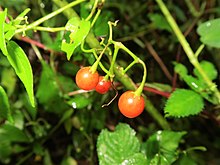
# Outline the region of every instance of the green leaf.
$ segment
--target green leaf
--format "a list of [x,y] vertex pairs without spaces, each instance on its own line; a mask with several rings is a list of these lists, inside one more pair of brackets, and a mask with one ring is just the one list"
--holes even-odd
[[203,94],[205,90],[206,92],[207,87],[205,83],[204,85],[204,81],[200,79],[198,79],[190,75],[186,75],[182,77],[183,79],[187,84],[190,88],[197,92],[203,92]]
[[203,98],[197,93],[191,90],[181,89],[176,89],[171,95],[169,99],[167,100],[166,105],[164,110],[166,114],[166,116],[181,117],[185,117],[191,115],[195,115],[201,112],[204,106]]
[[[42,66],[42,73],[41,73],[39,85],[37,90],[36,97],[38,98],[39,102],[39,103],[44,104],[48,103],[52,100],[57,97],[59,97],[59,90],[57,82],[55,80],[56,75],[55,74],[51,68],[46,62],[43,61],[41,62]],[[46,91],[50,91],[51,92],[46,92]]]
[[170,164],[166,158],[162,155],[160,154],[156,154],[154,158],[151,160],[149,164],[152,165],[170,165]]
[[135,153],[134,155],[128,156],[130,157],[126,159],[121,163],[119,164],[122,165],[126,165],[124,164],[129,165],[143,165],[147,164],[147,160],[145,155],[141,153]]
[[70,43],[66,43],[66,41],[64,40],[62,41],[61,50],[62,50],[67,53],[67,58],[69,61],[75,49],[76,48],[78,47],[88,34],[90,30],[90,22],[85,20],[81,20],[78,25],[76,24],[71,25],[72,21],[71,19],[71,22],[68,22],[66,27],[70,29],[71,33],[69,37],[70,37]]
[[68,109],[70,110],[65,111],[62,117],[59,122],[61,124],[65,121],[71,117],[74,111],[72,109]]
[[112,16],[113,15],[109,12],[102,12],[102,13],[98,18],[95,24],[94,25],[93,29],[94,29],[93,31],[96,37],[97,36],[102,36],[100,37],[108,35],[109,26],[108,28],[108,22]]
[[10,41],[13,36],[14,36],[16,28],[17,27],[13,26],[12,22],[11,22],[7,24],[5,24],[5,39],[9,41],[9,39]]
[[28,95],[25,94],[27,93],[21,93],[19,96],[20,101],[22,102],[24,107],[31,116],[33,120],[35,120],[37,115],[37,109],[35,105],[35,107],[31,106],[30,101],[29,103]]
[[11,112],[8,99],[7,95],[2,87],[0,85],[0,117],[1,117],[10,121],[11,122],[13,122],[12,115],[11,117]]
[[[201,67],[202,67],[206,74],[209,78],[209,79],[214,80],[217,78],[218,74],[217,70],[214,65],[214,64],[208,61],[206,61],[204,60],[200,62]],[[193,71],[196,76],[200,79],[204,81],[203,77],[201,75],[197,69],[195,68]]]
[[172,32],[172,30],[166,19],[163,15],[157,13],[155,14],[150,14],[148,15],[150,19],[153,23],[153,25],[157,28],[161,30],[166,30],[170,32]]
[[[36,96],[40,104],[43,104],[46,110],[50,112],[59,113],[63,113],[62,110],[67,110],[65,109],[69,108],[62,98],[61,97],[61,92],[58,85],[59,80],[56,75],[48,64],[44,61],[41,62],[42,66],[42,73],[41,73],[39,85],[38,84]],[[47,92],[48,91],[50,92]]]
[[137,165],[141,165],[146,164],[146,160],[145,156],[141,153],[140,152],[140,143],[135,135],[135,131],[128,126],[130,125],[119,123],[116,127],[114,132],[109,132],[108,130],[104,129],[100,134],[98,138],[97,145],[97,150],[98,154],[99,162],[100,165],[113,165],[111,164],[118,165],[122,165],[124,164],[129,165],[133,165],[133,164]]
[[29,143],[30,141],[30,140],[24,132],[24,131],[19,129],[16,127],[12,125],[6,124],[4,124],[4,125],[0,127],[0,137],[1,141],[7,140],[6,141],[10,140],[8,141],[13,142],[20,142]]
[[174,163],[173,165],[196,165],[198,164],[194,162],[190,157],[185,154],[183,155],[175,162]]
[[69,100],[68,103],[70,105],[75,109],[81,109],[87,107],[90,103],[91,105],[92,100],[93,99],[89,97],[85,97],[84,95],[78,95],[74,97]]
[[200,41],[205,44],[213,47],[220,48],[220,30],[219,32],[220,26],[220,18],[216,19],[215,19],[207,21],[199,25],[198,29],[197,27],[197,32],[200,36]]
[[178,63],[175,62],[174,65],[174,71],[180,75],[182,77],[188,74],[188,70],[187,70],[186,66],[182,65],[184,64]]
[[7,9],[3,10],[5,11],[0,11],[0,48],[4,55],[7,55],[8,53],[6,46],[4,32],[5,21],[7,13]]
[[73,158],[69,156],[67,157],[66,157],[62,160],[61,165],[77,165],[78,164],[76,160]]
[[9,41],[7,46],[8,52],[7,58],[11,65],[14,69],[17,75],[23,83],[28,94],[30,102],[33,107],[35,107],[34,99],[33,84],[33,75],[31,66],[29,61],[25,53],[22,48],[13,41]]
[[6,140],[4,140],[4,142],[0,136],[0,147],[1,145],[0,150],[0,162],[4,162],[4,161],[6,162],[2,164],[7,164],[10,162],[7,162],[9,158],[13,151],[12,147],[10,143],[10,141]]
[[1,78],[1,83],[4,88],[5,86],[6,92],[7,90],[7,95],[10,97],[14,92],[16,84],[17,78],[15,72],[12,67],[8,68],[9,67],[5,67],[4,69],[3,67]]
[[43,164],[48,165],[53,165],[53,164],[50,153],[48,150],[45,150],[45,152],[43,156],[44,156],[44,157],[43,163],[44,162]]
[[186,132],[182,132],[164,131],[157,131],[155,134],[149,137],[146,143],[146,147],[147,151],[146,153],[148,158],[148,163],[153,164],[158,164],[158,162],[161,162],[161,164],[168,165],[172,164],[177,158],[177,149],[182,138],[182,136],[186,134]]

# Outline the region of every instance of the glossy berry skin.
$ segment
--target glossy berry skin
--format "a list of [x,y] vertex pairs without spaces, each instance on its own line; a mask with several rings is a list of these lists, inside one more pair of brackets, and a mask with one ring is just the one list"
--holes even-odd
[[91,90],[95,88],[98,83],[99,79],[99,75],[97,71],[94,73],[92,73],[90,69],[91,67],[87,66],[89,67],[84,67],[80,69],[77,73],[75,78],[77,86],[81,89],[86,90]]
[[121,95],[118,102],[118,106],[121,113],[125,116],[129,118],[134,118],[138,116],[143,112],[145,104],[144,99],[142,96],[136,96],[134,92],[135,91],[127,91]]
[[107,80],[105,80],[104,76],[100,76],[99,79],[99,81],[96,87],[95,88],[95,89],[98,93],[103,94],[107,93],[111,86],[111,81]]

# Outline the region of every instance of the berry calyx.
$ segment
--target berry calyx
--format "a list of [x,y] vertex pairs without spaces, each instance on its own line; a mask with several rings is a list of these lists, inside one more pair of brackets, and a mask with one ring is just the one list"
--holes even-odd
[[118,102],[118,106],[121,113],[125,116],[129,118],[134,118],[138,116],[143,112],[145,104],[144,100],[145,99],[141,96],[136,95],[134,91],[127,91],[121,95]]
[[100,76],[99,79],[99,81],[95,88],[96,91],[101,94],[104,94],[108,92],[111,86],[111,81],[110,80],[106,80],[104,76]]
[[88,67],[84,67],[79,70],[76,75],[76,78],[75,78],[77,86],[81,89],[86,90],[91,90],[95,88],[98,83],[99,79],[99,75],[97,71],[96,70],[93,74],[89,65]]

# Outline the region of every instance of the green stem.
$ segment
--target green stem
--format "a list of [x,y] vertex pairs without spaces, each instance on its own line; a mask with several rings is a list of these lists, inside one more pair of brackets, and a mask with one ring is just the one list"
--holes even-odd
[[111,43],[113,41],[112,38],[113,31],[112,30],[112,26],[116,26],[118,21],[113,22],[115,23],[108,21],[109,29],[109,34],[108,43]]
[[89,15],[86,19],[86,21],[89,21],[91,19],[95,12],[98,4],[98,0],[95,0],[93,7]]
[[141,63],[144,69],[144,72],[141,84],[140,85],[136,91],[135,92],[136,95],[139,96],[141,95],[145,85],[147,74],[147,69],[145,63],[141,60],[139,60],[139,63]]
[[126,69],[125,71],[126,71],[132,66],[136,63],[140,63],[143,67],[144,68],[144,72],[141,84],[135,92],[136,95],[139,96],[141,95],[145,84],[147,75],[147,71],[145,63],[140,59],[132,52],[125,46],[121,43],[120,42],[116,42],[112,41],[113,44],[114,42],[114,44],[119,46],[119,48],[120,48],[128,53],[134,60]]
[[43,59],[39,50],[35,45],[31,44],[32,47],[39,60],[40,60],[42,63]]
[[34,154],[34,151],[29,152],[27,155],[26,155],[21,158],[16,164],[17,165],[21,165],[22,164]]
[[[139,61],[139,58],[131,51],[125,46],[121,43],[120,44],[120,48],[129,54],[135,61]],[[114,41],[113,43],[115,43]]]
[[46,27],[37,26],[32,28],[34,30],[42,31],[51,32],[55,32],[67,30],[66,29],[65,27],[54,27],[56,28]]
[[185,0],[185,2],[191,13],[194,17],[199,17],[202,13],[197,11],[195,7],[191,1],[192,0]]
[[[70,8],[68,8],[68,9],[63,11],[62,14],[63,14],[69,19],[73,18],[73,17],[77,19],[76,21],[80,21],[81,19],[78,15],[74,9]],[[57,5],[57,6],[61,8],[69,4],[68,3],[66,0],[53,0],[53,3]]]
[[205,46],[203,43],[201,46],[200,44],[200,46],[195,53],[195,57],[198,58],[199,55]]
[[[146,105],[145,103],[145,108],[147,111],[155,120],[159,125],[162,128],[166,130],[170,130],[170,127],[168,122],[164,118],[158,111],[151,102],[145,95],[143,95]],[[123,73],[123,69],[116,64],[118,63],[115,63],[114,68],[114,72],[117,79],[129,90],[135,90],[137,89],[136,85],[128,76],[128,75]]]
[[[151,102],[150,100],[145,97],[145,101],[146,103],[145,107],[148,112],[154,119],[159,125],[161,128],[166,129],[170,129],[169,123],[164,118],[158,111]],[[126,88],[130,90],[134,90],[137,88],[133,81],[129,78],[127,74],[123,74],[123,69],[120,67],[119,67],[117,63],[115,63],[114,68],[114,73],[116,77],[125,87]],[[94,34],[91,31],[86,38],[86,42],[91,48],[102,49],[102,48],[99,42],[96,38]],[[69,9],[63,12],[63,14],[65,14],[68,19],[69,19],[74,16],[74,17],[79,18],[76,13],[73,9],[69,8]],[[62,7],[63,3],[64,5],[65,0],[53,0],[58,6]],[[108,51],[107,53],[109,53]]]
[[163,2],[162,0],[156,0],[161,10],[165,16],[167,20],[177,37],[183,48],[191,63],[199,72],[203,78],[205,82],[211,91],[213,91],[214,94],[218,101],[219,104],[220,102],[220,94],[216,86],[209,78],[205,72],[202,68],[198,61],[198,60],[195,55],[186,39],[172,16],[166,6]]
[[44,22],[44,21],[48,20],[53,17],[61,13],[67,9],[71,7],[75,6],[83,2],[84,1],[86,0],[77,0],[73,2],[72,2],[65,6],[45,16],[36,21],[25,27],[21,29],[16,30],[15,32],[16,34],[19,33],[32,29],[37,26]]
[[92,19],[91,28],[92,28],[97,20],[102,10],[100,9],[99,9],[96,14],[93,20]]
[[[89,53],[93,53],[93,54],[98,61],[99,56],[98,58],[98,56],[95,49],[88,49],[88,50],[84,48],[84,43],[86,42],[82,41],[81,46],[81,50],[84,52]],[[109,72],[100,61],[99,59],[99,63],[98,63],[102,70],[107,74],[109,74]],[[106,48],[105,46],[100,55],[100,57],[101,55],[100,60],[103,54],[104,54],[106,49],[107,49],[107,45]]]
[[124,70],[123,73],[125,74],[131,67],[137,63],[137,61],[135,60],[127,66]]
[[114,51],[111,63],[109,71],[110,72],[110,76],[111,82],[113,80],[114,74],[114,65],[116,61],[117,55],[120,48],[120,45],[119,44],[115,44],[114,47]]

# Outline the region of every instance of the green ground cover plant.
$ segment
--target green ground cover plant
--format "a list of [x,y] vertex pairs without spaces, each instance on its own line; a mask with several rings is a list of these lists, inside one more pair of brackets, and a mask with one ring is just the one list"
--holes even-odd
[[66,165],[111,165],[199,165],[216,165],[220,163],[219,157],[220,145],[220,98],[219,85],[220,57],[219,53],[220,43],[220,1],[190,0],[179,1],[167,0],[132,1],[126,0],[119,1],[113,0],[37,0],[33,1],[23,0],[16,1],[10,0],[1,0],[0,5],[0,164],[19,165],[25,164]]

